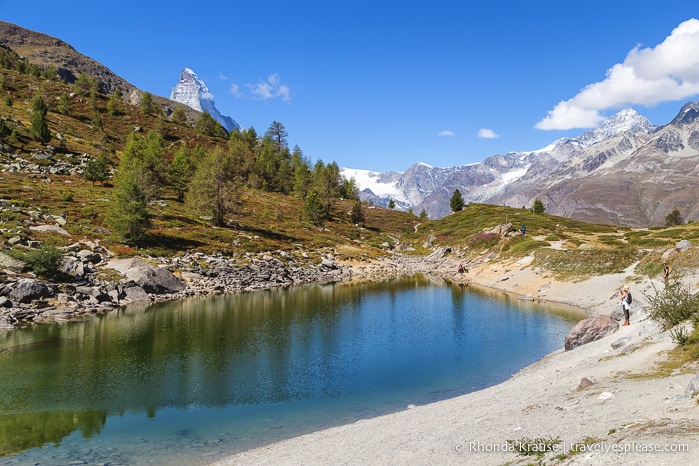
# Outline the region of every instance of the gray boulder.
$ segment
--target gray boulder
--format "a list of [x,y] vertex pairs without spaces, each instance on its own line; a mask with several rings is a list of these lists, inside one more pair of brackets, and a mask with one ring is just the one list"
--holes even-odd
[[114,269],[120,272],[140,286],[146,293],[161,294],[178,292],[185,289],[186,285],[176,277],[167,268],[161,267],[154,267],[138,259],[116,259],[108,262],[106,267]]
[[607,315],[601,315],[582,320],[571,329],[565,338],[564,346],[566,351],[571,350],[577,347],[602,338],[618,330],[619,324]]
[[49,288],[45,284],[33,279],[20,279],[9,293],[9,297],[14,301],[21,303],[29,303],[34,300],[46,298],[50,297],[52,294]]

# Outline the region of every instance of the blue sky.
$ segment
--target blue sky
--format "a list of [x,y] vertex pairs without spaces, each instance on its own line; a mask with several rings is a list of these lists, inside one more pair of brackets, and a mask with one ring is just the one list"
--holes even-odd
[[684,103],[699,97],[699,20],[695,1],[598,0],[580,1],[543,0],[321,1],[193,1],[125,0],[121,2],[0,0],[0,19],[62,39],[143,90],[168,98],[184,67],[191,68],[206,82],[220,111],[262,135],[274,120],[285,124],[291,146],[298,145],[311,160],[335,161],[341,166],[382,171],[403,171],[416,162],[445,167],[478,162],[494,154],[538,149],[563,136],[576,136],[622,108],[631,106],[657,124],[667,124]]

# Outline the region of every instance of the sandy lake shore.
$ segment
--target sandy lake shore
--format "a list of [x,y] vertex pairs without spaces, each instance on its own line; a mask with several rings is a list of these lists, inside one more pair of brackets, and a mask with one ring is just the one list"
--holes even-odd
[[[511,293],[526,299],[557,302],[579,307],[589,316],[612,313],[618,305],[616,290],[628,283],[634,293],[634,308],[630,326],[622,326],[613,334],[569,351],[557,350],[498,385],[448,400],[421,406],[408,406],[402,411],[308,434],[237,454],[219,461],[215,465],[404,464],[416,465],[467,464],[492,465],[538,463],[537,456],[523,456],[514,448],[535,439],[556,439],[561,441],[543,457],[546,464],[626,464],[645,465],[696,464],[699,456],[699,403],[684,392],[699,368],[675,372],[669,377],[634,377],[652,372],[666,351],[675,347],[668,332],[663,332],[645,313],[644,293],[651,293],[653,285],[663,287],[660,281],[634,276],[631,268],[621,273],[575,282],[558,282],[545,273],[530,267],[526,258],[513,263],[479,264],[470,268],[468,274],[455,274],[455,260],[440,260],[430,265],[430,271],[442,276]],[[371,267],[363,266],[356,276],[372,276]],[[684,277],[695,288],[699,276],[695,274]],[[384,263],[376,266],[384,269],[396,265]],[[575,445],[582,445],[575,454],[569,454]],[[588,386],[580,385],[583,378],[593,383]]]

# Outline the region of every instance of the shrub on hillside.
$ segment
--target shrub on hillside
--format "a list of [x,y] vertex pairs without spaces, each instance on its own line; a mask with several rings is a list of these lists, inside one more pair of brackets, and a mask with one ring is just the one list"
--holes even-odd
[[658,290],[653,283],[653,294],[649,294],[643,293],[650,306],[650,310],[649,314],[651,319],[659,323],[663,329],[669,329],[680,323],[684,322],[699,312],[699,294],[695,294],[691,293],[690,287],[676,279],[668,282],[663,290]]
[[469,246],[476,249],[480,249],[481,248],[486,249],[497,245],[500,239],[500,235],[496,233],[479,233],[469,238],[468,243]]
[[27,268],[34,272],[38,276],[44,278],[52,278],[59,274],[59,269],[63,261],[63,254],[55,245],[48,243],[44,243],[40,248],[31,250],[26,252],[16,252],[12,255],[23,262]]

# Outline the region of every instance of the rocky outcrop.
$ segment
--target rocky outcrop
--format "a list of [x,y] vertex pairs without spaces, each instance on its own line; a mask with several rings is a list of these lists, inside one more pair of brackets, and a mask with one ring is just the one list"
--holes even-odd
[[[316,266],[298,267],[293,260],[283,261],[268,254],[262,254],[260,258],[251,257],[243,265],[235,259],[196,252],[172,259],[148,259],[152,264],[137,258],[103,260],[111,254],[97,243],[71,245],[64,248],[66,252],[61,269],[62,277],[59,284],[49,284],[34,278],[17,278],[12,271],[0,286],[0,329],[10,329],[22,324],[45,321],[68,320],[84,314],[102,313],[136,302],[174,299],[196,295],[255,290],[311,283],[323,283],[347,280],[352,276],[351,268],[340,266],[327,256]],[[109,281],[99,279],[99,272],[111,269]],[[123,278],[114,277],[114,271],[118,272]]]
[[129,279],[132,280],[146,292],[156,294],[175,293],[183,290],[187,287],[183,282],[178,279],[167,269],[163,267],[154,267],[138,259],[131,258],[129,259],[114,259],[108,262],[105,267],[119,271]]
[[619,326],[618,322],[614,321],[610,316],[604,315],[600,315],[582,320],[572,328],[566,336],[564,341],[564,345],[566,352],[577,347],[604,337],[618,330]]

